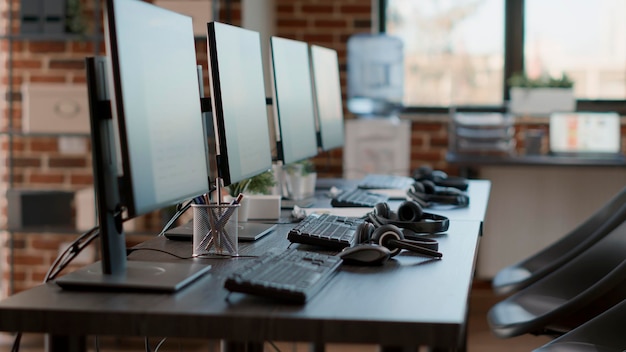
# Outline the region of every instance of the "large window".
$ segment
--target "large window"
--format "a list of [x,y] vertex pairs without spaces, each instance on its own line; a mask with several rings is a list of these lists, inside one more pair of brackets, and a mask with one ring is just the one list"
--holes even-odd
[[554,76],[565,73],[574,80],[575,95],[582,99],[617,99],[622,100],[626,98],[626,20],[626,1],[622,0],[525,0],[525,14],[524,67],[528,75],[535,76],[548,74]]
[[564,73],[574,80],[579,110],[620,110],[623,114],[626,97],[626,20],[626,1],[622,0],[381,0],[381,30],[402,38],[405,44],[405,81],[404,104],[409,107],[446,107],[452,105],[481,106],[501,106],[508,98],[506,78],[516,72],[524,71],[531,76],[549,75],[560,76]]

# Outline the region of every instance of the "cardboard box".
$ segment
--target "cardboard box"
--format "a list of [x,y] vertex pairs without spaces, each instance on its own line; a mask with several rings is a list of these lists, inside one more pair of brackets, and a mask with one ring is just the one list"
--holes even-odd
[[29,83],[22,86],[23,104],[23,131],[33,133],[83,133],[88,134],[90,130],[88,97],[86,85],[48,84],[37,84]]

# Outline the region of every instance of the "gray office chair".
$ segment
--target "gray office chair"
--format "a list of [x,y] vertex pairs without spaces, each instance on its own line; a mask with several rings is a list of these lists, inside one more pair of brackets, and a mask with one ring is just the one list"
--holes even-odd
[[626,321],[626,300],[625,300],[593,319],[577,328],[533,351],[534,352],[623,352],[626,348],[626,334],[624,334],[624,324]]
[[580,225],[553,244],[530,257],[499,271],[495,276],[492,282],[492,287],[495,293],[500,295],[509,294],[524,288],[549,274],[581,253],[608,234],[616,227],[626,220],[626,186],[600,209]]
[[626,220],[598,242],[553,272],[520,291],[495,304],[489,311],[487,317],[492,331],[497,337],[505,338],[517,336],[528,333],[560,335],[578,326],[626,298]]

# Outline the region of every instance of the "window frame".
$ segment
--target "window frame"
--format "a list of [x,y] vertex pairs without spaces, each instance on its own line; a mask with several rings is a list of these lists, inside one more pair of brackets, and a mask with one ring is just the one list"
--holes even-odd
[[[504,77],[510,77],[513,73],[524,71],[524,0],[505,0],[504,49]],[[614,111],[622,115],[626,115],[626,100],[600,100],[576,99],[576,111],[591,111],[595,112]],[[455,108],[471,111],[482,112],[502,112],[506,111],[506,107],[505,102],[509,100],[509,87],[505,79],[502,83],[503,87],[503,103],[500,105],[486,106],[474,105]],[[403,112],[410,113],[445,113],[449,112],[450,107],[442,106],[408,106],[403,108]],[[378,27],[377,30],[380,33],[386,33],[386,16],[387,0],[377,0]]]

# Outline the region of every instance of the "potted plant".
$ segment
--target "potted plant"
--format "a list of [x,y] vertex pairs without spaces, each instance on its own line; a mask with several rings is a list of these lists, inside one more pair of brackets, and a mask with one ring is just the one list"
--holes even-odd
[[238,221],[245,222],[251,219],[270,219],[280,216],[280,196],[273,196],[269,195],[272,188],[276,184],[273,171],[266,171],[266,172],[230,185],[228,187],[230,195],[234,197],[240,194],[244,194],[238,213]]
[[533,79],[522,73],[516,73],[507,80],[510,90],[510,103],[509,107],[511,112],[516,115],[548,115],[554,112],[561,112],[574,111],[576,107],[576,102],[573,90],[573,82],[567,75],[563,74],[560,78],[556,78],[545,76]]
[[315,171],[314,163],[310,160],[306,159],[295,163],[285,165],[283,168],[284,172],[284,178],[286,189],[286,195],[288,199],[298,200],[305,199],[313,196],[315,191],[315,186],[317,175]]

